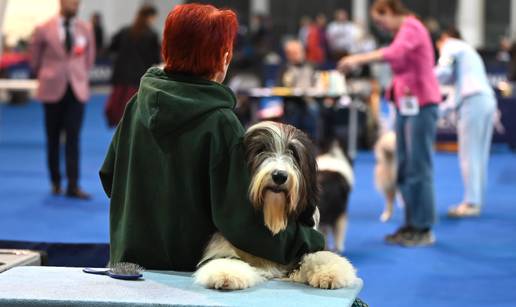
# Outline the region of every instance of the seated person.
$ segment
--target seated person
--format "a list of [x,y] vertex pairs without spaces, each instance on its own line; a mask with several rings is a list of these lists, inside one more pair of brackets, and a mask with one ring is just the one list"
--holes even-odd
[[264,225],[263,216],[253,208],[248,199],[250,176],[244,156],[243,140],[244,130],[234,113],[235,97],[231,90],[222,84],[232,57],[233,43],[237,30],[237,17],[233,11],[217,9],[211,5],[187,4],[176,6],[167,18],[162,45],[165,69],[152,68],[143,76],[137,95],[132,98],[116,131],[100,172],[101,181],[110,201],[110,263],[131,262],[153,270],[194,271],[211,236],[218,231],[237,248],[262,258],[285,264],[299,259],[303,254],[324,249],[324,240],[320,233],[291,220],[286,230],[274,236]]
[[[301,42],[297,40],[290,40],[285,43],[284,48],[286,63],[280,70],[277,80],[277,86],[283,87],[307,89],[313,87],[314,83],[315,71],[313,67],[306,61],[304,48]],[[284,100],[285,105],[285,109],[283,118],[283,122],[290,124],[302,130],[310,136],[313,140],[317,140],[318,128],[318,107],[317,102],[313,99],[297,97],[289,97]]]

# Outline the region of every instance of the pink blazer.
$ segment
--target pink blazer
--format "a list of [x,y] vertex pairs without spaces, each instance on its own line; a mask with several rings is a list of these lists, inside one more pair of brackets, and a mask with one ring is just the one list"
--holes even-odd
[[[400,98],[408,93],[417,96],[420,106],[424,106],[431,103],[435,104],[441,102],[441,96],[439,86],[433,70],[435,63],[434,53],[430,35],[422,23],[416,18],[412,16],[407,16],[391,44],[387,47],[382,49],[384,59],[389,63],[393,72],[393,82],[391,90],[388,91],[388,98],[398,103]],[[390,96],[391,91],[395,97]]]
[[78,100],[84,103],[88,101],[90,95],[89,86],[89,71],[94,64],[95,54],[95,43],[92,31],[88,23],[78,20],[74,21],[74,31],[73,29],[74,44],[70,53],[67,53],[64,46],[64,38],[61,38],[61,31],[60,17],[55,17],[45,23],[37,27],[32,37],[29,48],[30,60],[31,67],[37,75],[39,86],[37,92],[38,99],[45,103],[57,103],[64,95],[68,84],[70,84]]

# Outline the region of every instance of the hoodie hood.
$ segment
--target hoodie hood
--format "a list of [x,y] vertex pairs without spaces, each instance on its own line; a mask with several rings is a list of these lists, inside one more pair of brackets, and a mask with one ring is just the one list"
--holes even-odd
[[236,98],[232,91],[227,87],[215,82],[190,75],[182,74],[169,74],[159,68],[150,68],[141,79],[140,87],[138,92],[136,116],[151,132],[156,137],[178,135],[186,125],[205,116],[206,115],[219,109],[233,109],[236,104]]

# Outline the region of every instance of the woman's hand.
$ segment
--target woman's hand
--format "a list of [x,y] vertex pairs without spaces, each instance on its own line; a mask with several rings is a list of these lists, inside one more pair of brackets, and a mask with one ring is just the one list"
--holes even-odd
[[359,66],[366,64],[383,60],[383,53],[380,49],[366,53],[356,54],[355,55],[347,56],[341,59],[338,64],[337,67],[340,71],[347,72],[357,68]]
[[343,72],[348,72],[355,69],[359,64],[356,57],[356,56],[351,55],[353,56],[348,56],[344,57],[339,61],[337,66],[338,70],[342,71]]

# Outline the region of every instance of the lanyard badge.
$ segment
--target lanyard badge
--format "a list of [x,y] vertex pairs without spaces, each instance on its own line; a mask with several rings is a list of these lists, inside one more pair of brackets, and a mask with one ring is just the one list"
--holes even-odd
[[405,95],[400,98],[399,103],[399,107],[401,115],[406,116],[417,116],[419,113],[420,108],[419,103],[417,96],[413,95],[408,88],[405,91]]

